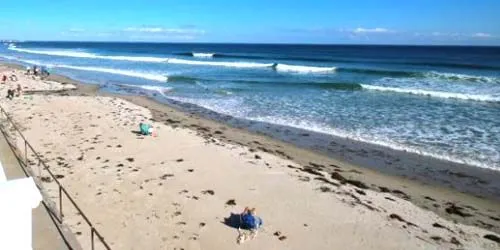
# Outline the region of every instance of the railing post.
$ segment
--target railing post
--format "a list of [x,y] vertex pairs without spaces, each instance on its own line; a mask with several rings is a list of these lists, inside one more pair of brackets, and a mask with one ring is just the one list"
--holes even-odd
[[38,159],[38,178],[41,178],[41,171],[40,167],[41,163],[41,159]]
[[61,222],[63,221],[63,218],[64,214],[63,216],[62,203],[62,188],[59,184],[59,207]]
[[24,140],[25,144],[24,142],[25,150],[25,165],[26,169],[28,167],[28,163],[27,150],[27,142],[28,141]]
[[91,249],[93,250],[95,249],[94,242],[94,230],[95,230],[92,226],[91,228]]

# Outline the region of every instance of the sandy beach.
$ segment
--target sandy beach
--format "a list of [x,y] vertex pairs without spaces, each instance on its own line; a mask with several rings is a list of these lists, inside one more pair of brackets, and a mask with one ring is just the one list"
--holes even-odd
[[[463,193],[447,187],[424,184],[411,178],[384,174],[264,136],[181,111],[141,96],[122,96],[99,92],[97,86],[83,85],[64,77],[54,76],[46,80],[36,80],[7,65],[1,65],[0,74],[14,70],[19,79],[0,86],[0,91],[4,96],[6,89],[20,84],[25,92],[22,96],[9,100],[2,96],[0,103],[23,130],[24,135],[45,160],[113,249],[380,249],[498,249],[500,245],[500,204],[498,199]],[[239,232],[226,221],[232,213],[240,213],[246,206],[255,207],[264,224],[256,238],[239,245],[235,242]],[[89,249],[88,231],[77,214],[70,210],[66,214],[65,222],[77,236],[83,249]],[[58,198],[53,182],[43,174],[39,177],[52,200]],[[137,133],[141,122],[152,124],[158,136],[142,136]],[[10,139],[21,142],[13,133]]]

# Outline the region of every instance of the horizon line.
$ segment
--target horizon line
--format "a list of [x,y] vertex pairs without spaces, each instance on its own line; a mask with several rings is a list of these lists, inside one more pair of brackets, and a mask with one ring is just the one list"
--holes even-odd
[[157,41],[109,41],[87,40],[75,41],[77,40],[30,40],[8,39],[0,39],[0,42],[16,42],[20,43],[27,42],[54,42],[81,43],[85,42],[92,43],[141,43],[164,44],[215,44],[246,45],[288,45],[311,46],[408,46],[406,47],[412,46],[416,47],[420,46],[437,47],[441,46],[442,47],[500,47],[500,45],[463,44],[394,44],[376,43],[372,44],[364,43],[279,43],[267,42],[269,43],[239,42],[179,42]]

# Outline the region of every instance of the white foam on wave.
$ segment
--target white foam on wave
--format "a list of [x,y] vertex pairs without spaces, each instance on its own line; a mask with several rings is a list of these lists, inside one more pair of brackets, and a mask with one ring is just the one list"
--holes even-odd
[[254,110],[243,104],[243,100],[236,97],[220,99],[216,98],[206,99],[176,97],[171,95],[167,98],[182,102],[195,104],[201,107],[226,115],[247,120],[256,121],[302,129],[315,132],[367,143],[385,147],[400,151],[408,152],[443,160],[484,168],[500,171],[500,164],[494,159],[487,162],[480,161],[469,157],[462,157],[444,152],[438,152],[430,148],[418,146],[407,145],[393,140],[382,133],[372,132],[361,130],[349,131],[329,126],[329,125],[311,121],[307,119],[298,119],[295,117],[278,116],[274,115],[264,116],[253,116],[249,115]]
[[39,61],[33,60],[24,59],[12,56],[2,55],[0,55],[0,57],[10,60],[21,62],[22,62],[33,65],[42,65],[43,63]]
[[286,117],[273,115],[265,116],[248,116],[254,110],[241,103],[243,102],[235,97],[230,99],[202,99],[178,98],[169,96],[168,98],[183,102],[192,103],[213,111],[238,118],[297,128],[320,133],[381,146],[400,151],[413,153],[425,156],[457,163],[500,171],[500,165],[494,158],[487,162],[483,162],[469,157],[463,157],[443,152],[436,152],[431,148],[407,145],[395,141],[381,133],[365,131],[364,130],[348,131],[317,122],[314,122],[307,119],[298,119],[295,117]]
[[258,68],[271,67],[274,65],[272,64],[259,63],[247,62],[225,62],[221,61],[217,62],[213,61],[198,61],[179,59],[174,59],[176,58],[172,59],[169,59],[166,63],[177,64],[191,65],[210,66],[230,67],[241,68]]
[[79,66],[65,65],[50,65],[50,64],[46,66],[49,67],[62,68],[71,69],[85,71],[99,72],[113,74],[122,75],[132,77],[139,78],[156,81],[165,82],[168,80],[168,77],[160,74],[158,74],[142,72],[126,70],[108,68],[94,67]]
[[293,65],[281,64],[277,64],[275,67],[277,71],[287,72],[306,73],[324,73],[333,72],[337,69],[334,67],[325,67],[307,66]]
[[211,58],[213,57],[215,53],[196,53],[194,52],[192,53],[193,57],[206,58]]
[[[65,50],[37,50],[9,47],[10,50],[19,52],[37,54],[54,56],[69,57],[82,58],[127,61],[140,62],[161,63],[180,64],[184,65],[207,66],[232,67],[235,68],[274,68],[278,71],[284,72],[307,73],[323,73],[334,72],[336,68],[334,67],[327,67],[305,66],[297,65],[277,64],[267,63],[245,62],[210,61],[203,61],[189,60],[174,58],[153,57],[139,56],[122,56],[100,55],[86,52]],[[204,58],[211,58],[216,54],[212,53],[196,53],[192,52],[193,57]]]
[[387,92],[392,92],[409,94],[427,96],[440,98],[457,99],[476,101],[487,102],[500,102],[500,96],[485,95],[477,94],[471,94],[457,93],[438,91],[434,91],[418,89],[404,88],[389,87],[361,84],[362,88],[367,90]]
[[123,84],[118,85],[127,87],[143,89],[146,90],[160,93],[161,95],[166,96],[165,94],[173,89],[172,87],[167,87],[151,85],[139,85]]
[[437,159],[484,168],[493,170],[500,171],[500,164],[493,162],[483,162],[466,157],[462,158],[444,153],[438,153],[416,146],[405,145],[394,141],[389,138],[381,136],[377,133],[373,135],[364,131],[345,131],[341,129],[333,128],[327,125],[320,124],[301,119],[299,120],[292,118],[287,118],[272,116],[260,116],[256,117],[239,117],[242,118],[257,121],[302,129],[319,133],[331,135],[352,140],[358,141],[390,148],[395,150],[413,153]]
[[463,74],[453,73],[438,72],[434,71],[431,71],[426,73],[425,72],[425,76],[429,78],[434,78],[450,80],[461,81],[475,82],[484,83],[500,83],[500,79],[499,79],[495,77],[479,76]]
[[34,50],[19,48],[14,47],[10,47],[7,49],[19,52],[35,54],[49,55],[56,56],[76,57],[83,58],[91,58],[97,55],[94,54],[85,52],[74,51],[64,50],[59,51],[57,50]]
[[95,58],[102,59],[114,60],[125,61],[142,62],[146,62],[159,63],[166,62],[168,59],[169,58],[153,57],[133,56],[98,56]]
[[114,60],[123,61],[146,62],[154,62],[158,63],[165,62],[169,59],[167,58],[153,57],[133,56],[108,56],[100,55],[92,53],[76,51],[62,50],[34,50],[18,48],[9,47],[9,50],[26,53],[46,55],[66,57],[86,58],[95,59],[99,59]]

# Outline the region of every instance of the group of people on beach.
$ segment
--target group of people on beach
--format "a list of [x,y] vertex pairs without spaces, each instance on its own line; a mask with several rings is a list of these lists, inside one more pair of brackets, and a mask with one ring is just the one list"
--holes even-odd
[[42,79],[48,77],[50,74],[48,70],[45,67],[41,66],[36,66],[36,65],[32,67],[28,66],[26,69],[26,75],[32,75],[35,77],[40,76]]
[[6,97],[11,100],[15,97],[19,97],[22,93],[22,89],[20,85],[21,84],[17,84],[17,88],[16,89],[10,88],[7,90],[7,95]]
[[[17,88],[16,89],[12,88],[13,89],[9,88],[7,91],[7,97],[8,99],[12,99],[15,96],[20,96],[22,93],[22,89],[20,85],[21,84],[17,84]],[[1,84],[6,84],[8,80],[9,81],[13,82],[17,82],[18,80],[17,76],[13,73],[8,76],[8,75],[3,74],[1,78]]]
[[5,75],[2,75],[1,83],[4,84],[8,81],[6,80],[9,80],[15,82],[18,80],[17,76],[14,74],[10,74],[12,75],[8,76],[4,74]]

